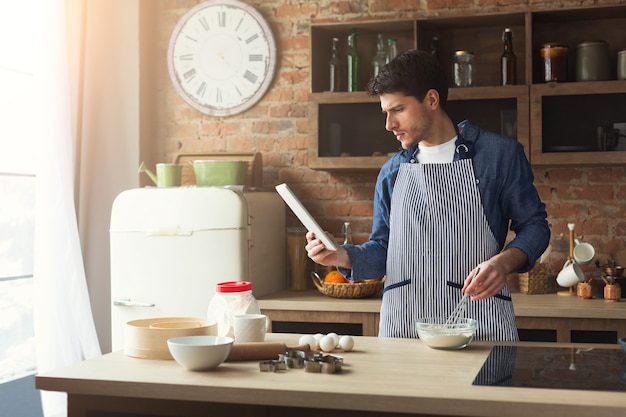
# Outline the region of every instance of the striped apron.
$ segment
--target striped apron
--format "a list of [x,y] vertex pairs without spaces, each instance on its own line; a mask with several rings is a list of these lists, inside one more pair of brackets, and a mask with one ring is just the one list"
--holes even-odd
[[[379,336],[416,338],[415,320],[420,317],[448,317],[462,297],[461,288],[465,278],[474,267],[498,253],[500,248],[487,222],[473,169],[472,159],[468,158],[451,163],[435,164],[405,163],[401,164],[393,191],[390,219],[390,233],[387,263],[387,274],[381,309]],[[469,301],[465,315],[478,321],[476,340],[517,341],[518,336],[508,285],[500,292],[504,299],[492,297],[484,300]],[[456,286],[448,285],[451,280]]]

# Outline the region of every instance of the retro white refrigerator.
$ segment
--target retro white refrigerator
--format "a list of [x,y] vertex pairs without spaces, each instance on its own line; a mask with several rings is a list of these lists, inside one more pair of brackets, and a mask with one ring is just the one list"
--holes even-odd
[[158,317],[206,317],[208,305],[215,292],[216,282],[239,280],[251,281],[254,296],[260,297],[286,288],[286,247],[285,204],[275,191],[255,191],[240,187],[193,187],[160,188],[148,187],[124,191],[117,196],[112,207],[110,230],[111,270],[112,348],[118,350],[124,348],[124,331],[126,322],[136,319]]

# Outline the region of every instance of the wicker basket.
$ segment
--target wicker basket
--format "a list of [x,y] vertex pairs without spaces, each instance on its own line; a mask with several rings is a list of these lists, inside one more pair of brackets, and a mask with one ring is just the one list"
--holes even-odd
[[545,264],[541,263],[537,263],[532,270],[526,273],[519,274],[519,288],[521,293],[526,294],[546,294],[548,290],[547,269]]
[[336,298],[350,298],[352,299],[369,297],[379,294],[382,290],[384,286],[384,279],[377,281],[368,281],[349,283],[334,283],[320,282],[316,279],[312,278],[315,285],[320,292],[325,295]]

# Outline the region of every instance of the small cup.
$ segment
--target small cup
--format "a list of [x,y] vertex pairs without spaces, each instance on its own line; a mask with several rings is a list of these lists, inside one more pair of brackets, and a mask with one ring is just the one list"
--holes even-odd
[[234,338],[236,343],[258,342],[262,342],[264,341],[267,328],[267,316],[262,314],[244,314],[242,315],[237,315],[233,317]]
[[594,247],[590,244],[585,242],[580,242],[574,247],[573,252],[574,260],[580,265],[587,265],[592,262],[595,256],[595,251]]
[[585,276],[581,268],[575,261],[571,260],[567,260],[562,269],[557,276],[556,280],[559,285],[563,287],[569,287],[576,286],[579,282],[583,282],[585,280]]
[[177,187],[181,185],[181,181],[182,165],[177,164],[160,163],[156,164],[157,183],[157,187]]

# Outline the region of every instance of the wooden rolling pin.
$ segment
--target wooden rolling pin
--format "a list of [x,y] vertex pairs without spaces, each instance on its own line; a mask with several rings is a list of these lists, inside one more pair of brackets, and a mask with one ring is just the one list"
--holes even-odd
[[279,355],[285,353],[288,349],[292,349],[306,351],[311,350],[308,344],[301,346],[287,347],[284,343],[278,342],[251,342],[247,343],[234,343],[230,353],[226,360],[227,361],[242,361],[263,360],[278,359]]

